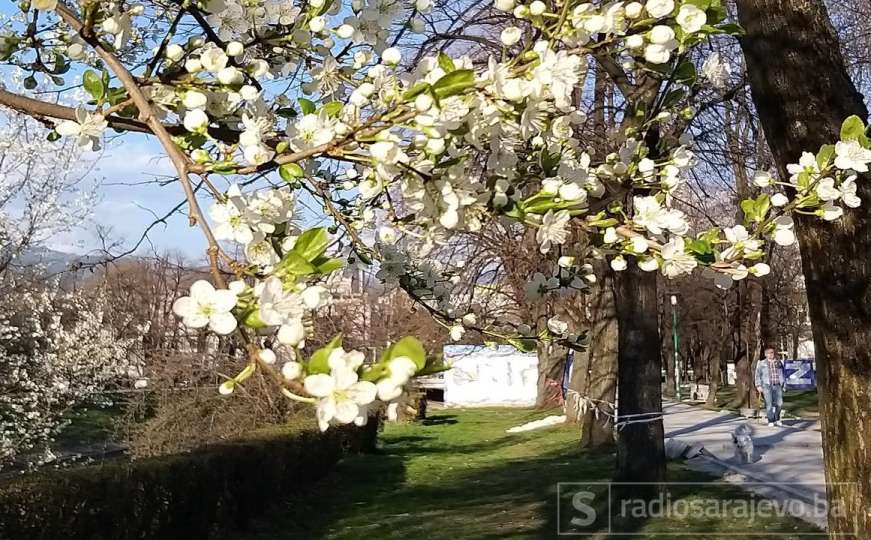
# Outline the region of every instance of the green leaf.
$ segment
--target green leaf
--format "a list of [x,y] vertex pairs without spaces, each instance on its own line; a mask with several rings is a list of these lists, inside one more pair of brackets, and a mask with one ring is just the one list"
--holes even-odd
[[692,5],[698,8],[703,11],[705,11],[710,8],[712,3],[711,0],[685,0],[682,5]]
[[30,90],[34,89],[37,87],[38,83],[35,77],[31,75],[24,79],[23,84],[24,88]]
[[314,352],[309,359],[307,366],[307,373],[312,374],[322,373],[327,374],[331,372],[329,365],[329,357],[332,351],[342,346],[342,335],[338,334],[328,344]]
[[763,221],[767,215],[769,211],[770,207],[770,196],[767,194],[761,194],[756,200],[756,210],[758,213],[758,217],[757,221]]
[[279,174],[282,179],[289,183],[294,183],[298,179],[304,177],[304,171],[301,166],[295,163],[287,163],[279,166]]
[[314,102],[310,100],[303,98],[299,98],[298,100],[301,110],[303,114],[313,114],[316,110],[316,106]]
[[337,101],[333,101],[327,103],[323,105],[322,109],[329,117],[333,118],[337,116],[341,111],[343,107],[342,103]]
[[678,65],[674,72],[673,77],[676,82],[684,83],[691,85],[696,80],[697,74],[695,66],[691,61],[685,61]]
[[662,106],[663,109],[668,109],[672,108],[684,98],[686,94],[686,91],[682,89],[677,89],[668,92],[663,99]]
[[427,358],[427,362],[423,369],[420,370],[414,375],[418,377],[430,375],[450,370],[452,366],[445,364],[443,354],[436,354]]
[[343,259],[326,257],[321,256],[311,262],[317,271],[322,274],[328,274],[343,267],[344,263]]
[[404,92],[402,97],[404,101],[409,101],[415,99],[417,96],[426,92],[431,88],[430,84],[423,82],[419,82],[411,88],[405,92]]
[[741,201],[740,206],[744,214],[745,222],[755,221],[755,201],[751,199]]
[[247,364],[245,368],[241,372],[235,376],[233,380],[237,383],[241,383],[248,379],[256,370],[256,364],[252,362],[252,363]]
[[438,65],[447,73],[455,71],[456,67],[452,59],[448,55],[441,51],[438,56]]
[[854,140],[859,142],[864,148],[868,148],[871,144],[869,144],[869,140],[865,133],[866,127],[863,121],[860,117],[854,115],[847,118],[843,123],[841,129],[840,137],[842,141],[849,141]]
[[100,75],[96,72],[92,70],[86,70],[83,75],[83,85],[85,89],[98,103],[101,102],[105,94],[105,86]]
[[371,382],[375,382],[389,374],[389,371],[386,365],[382,363],[378,363],[364,370],[360,378],[361,380]]
[[315,260],[323,254],[327,246],[329,238],[325,228],[321,227],[307,230],[300,235],[294,244],[293,251],[302,257],[305,261],[310,262]]
[[527,339],[509,338],[506,341],[518,350],[522,352],[528,353],[535,352],[537,348],[536,340]]
[[259,310],[258,308],[250,309],[250,310],[243,314],[241,318],[243,325],[253,329],[259,329],[264,328],[267,326],[260,317]]
[[316,271],[315,267],[301,255],[294,251],[290,251],[283,256],[283,258],[277,267],[277,271],[281,273],[299,276],[302,275],[309,275],[315,273]]
[[283,107],[276,110],[276,114],[281,117],[286,118],[295,118],[298,114],[296,110],[290,107]]
[[387,349],[382,357],[382,362],[386,363],[395,358],[404,357],[409,358],[416,365],[418,369],[422,369],[426,363],[426,355],[425,350],[419,340],[411,336],[407,336],[392,345]]
[[435,94],[439,99],[456,95],[471,87],[475,84],[473,71],[469,69],[460,69],[447,74],[441,77],[432,87]]
[[735,36],[743,36],[745,32],[744,30],[740,25],[731,23],[727,23],[718,26],[717,28],[727,34]]
[[509,205],[503,208],[502,211],[503,215],[519,220],[523,220],[526,214],[521,204],[514,201],[509,201]]
[[818,166],[821,170],[825,169],[831,161],[833,156],[835,155],[835,149],[834,145],[827,144],[822,146],[816,157],[816,159]]

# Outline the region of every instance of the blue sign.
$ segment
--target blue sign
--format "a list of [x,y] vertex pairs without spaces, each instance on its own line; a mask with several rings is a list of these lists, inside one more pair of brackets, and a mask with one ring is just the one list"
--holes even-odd
[[784,365],[786,389],[803,390],[812,389],[816,388],[816,379],[813,359],[803,359],[801,360],[785,360]]

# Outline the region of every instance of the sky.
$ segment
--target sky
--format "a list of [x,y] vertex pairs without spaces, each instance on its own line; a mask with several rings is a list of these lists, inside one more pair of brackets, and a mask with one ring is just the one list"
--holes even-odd
[[[85,253],[102,248],[97,231],[98,225],[108,228],[110,240],[120,242],[128,249],[135,244],[149,225],[165,215],[183,199],[182,189],[176,181],[162,187],[154,181],[173,176],[173,168],[156,142],[140,135],[126,134],[109,141],[88,176],[99,183],[98,192],[99,200],[90,219],[72,230],[49,241],[47,247],[60,251],[74,253]],[[205,251],[205,242],[199,230],[188,226],[186,213],[177,213],[167,219],[166,225],[159,224],[152,228],[146,241],[140,249],[140,253],[155,249],[159,251],[178,251],[187,255],[198,256]],[[210,203],[204,199],[204,207],[208,208]]]

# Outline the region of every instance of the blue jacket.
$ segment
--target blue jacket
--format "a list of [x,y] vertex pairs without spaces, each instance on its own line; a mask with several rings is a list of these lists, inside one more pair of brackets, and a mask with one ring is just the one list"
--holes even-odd
[[[769,363],[767,359],[763,358],[758,361],[755,370],[755,386],[760,387],[770,385],[771,376],[770,375]],[[779,370],[781,385],[782,387],[785,383],[784,363],[778,359],[774,361],[774,369]]]

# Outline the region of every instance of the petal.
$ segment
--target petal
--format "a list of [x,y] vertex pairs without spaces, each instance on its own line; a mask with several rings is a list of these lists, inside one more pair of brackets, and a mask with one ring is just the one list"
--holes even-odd
[[210,321],[209,317],[197,312],[193,312],[184,316],[183,320],[183,324],[188,327],[193,328],[201,328],[206,326]]
[[211,299],[215,290],[211,283],[205,280],[199,280],[192,284],[190,291],[190,296],[195,299]]
[[173,304],[172,310],[174,314],[180,317],[184,317],[191,314],[194,308],[194,301],[189,297],[185,296],[177,299]]
[[281,326],[277,336],[280,343],[292,346],[297,346],[305,337],[305,330],[301,320],[295,320]]
[[228,313],[220,313],[210,316],[210,327],[216,334],[225,335],[229,334],[235,330],[237,326],[237,321],[235,317]]
[[377,387],[373,383],[366,381],[361,381],[354,384],[347,389],[347,394],[357,405],[367,405],[371,403],[375,400],[377,393]]
[[335,381],[331,376],[324,374],[316,374],[305,377],[304,386],[307,393],[315,397],[319,397],[324,398],[331,395],[335,387]]
[[79,134],[81,130],[81,126],[76,122],[67,120],[60,123],[55,127],[55,131],[62,136],[73,136]]
[[358,415],[359,411],[359,406],[352,399],[344,399],[336,402],[335,419],[342,424],[347,424],[353,422]]
[[329,424],[329,423],[334,417],[336,413],[336,408],[335,401],[331,398],[325,398],[318,401],[316,413],[319,425],[322,431],[325,431]]
[[228,312],[235,307],[237,300],[236,294],[230,290],[224,289],[215,290],[212,297],[212,302],[215,309],[221,312]]

